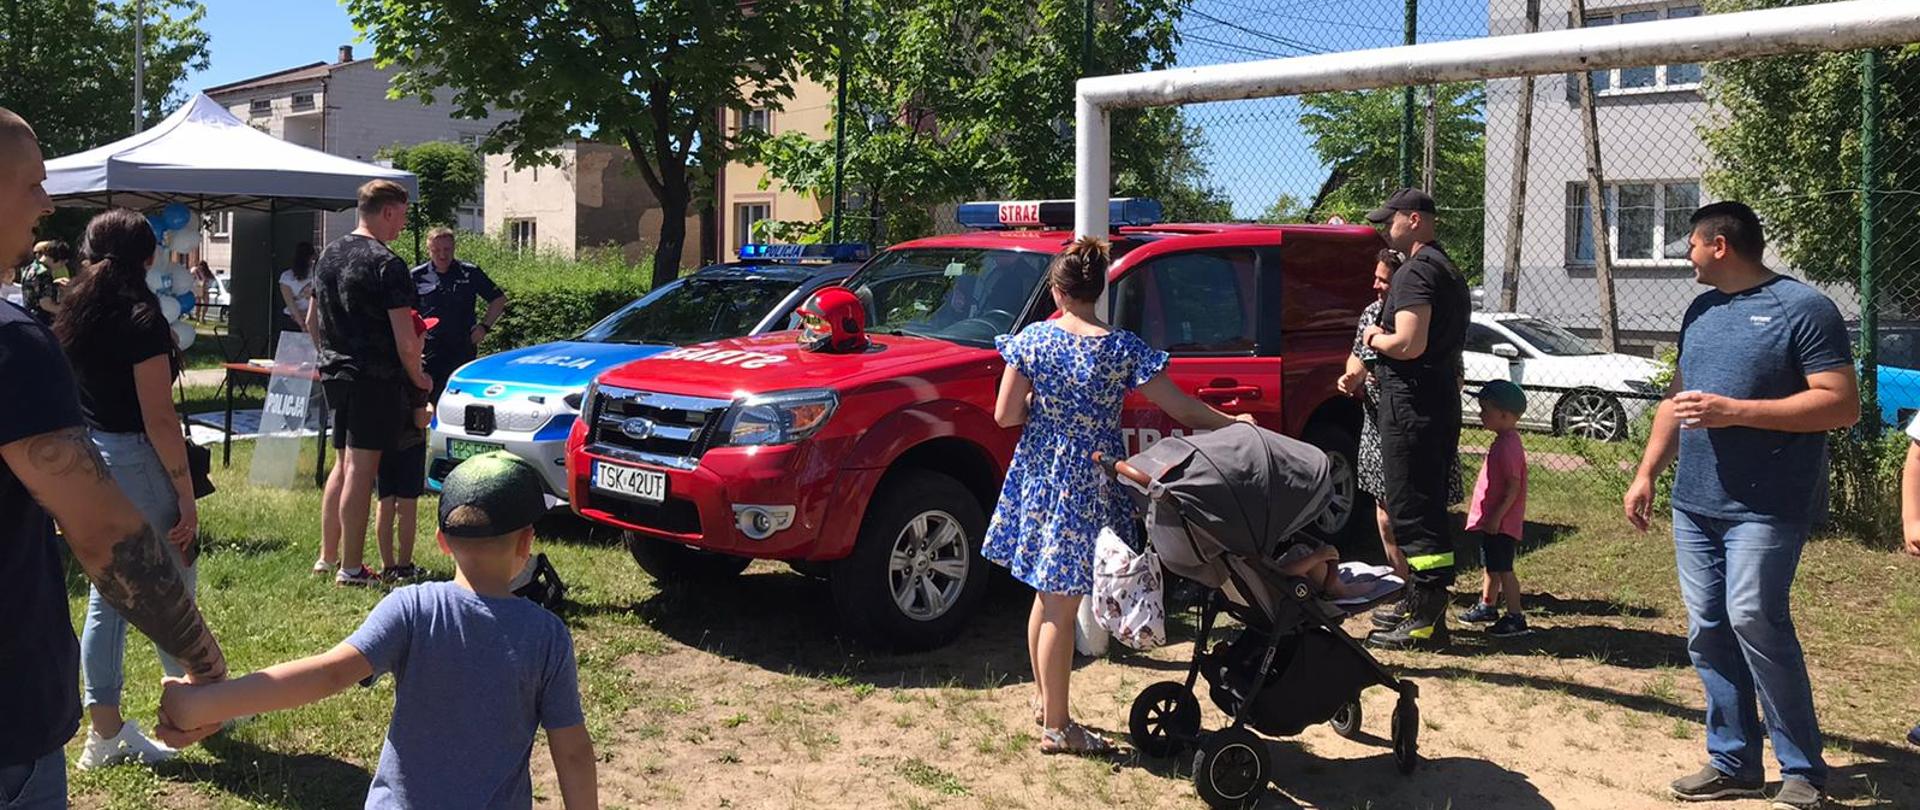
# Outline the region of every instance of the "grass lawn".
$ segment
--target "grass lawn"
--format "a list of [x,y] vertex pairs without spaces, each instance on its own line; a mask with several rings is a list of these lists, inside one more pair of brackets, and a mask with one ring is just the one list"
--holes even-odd
[[[560,516],[542,524],[538,543],[568,582],[586,713],[601,759],[602,802],[608,807],[1058,807],[1072,803],[1132,807],[1196,807],[1186,763],[1133,758],[1096,762],[1036,756],[1028,699],[1032,688],[1019,638],[1030,597],[1000,580],[976,626],[947,650],[909,656],[877,654],[835,636],[825,586],[777,565],[758,563],[738,582],[696,591],[662,590],[630,561],[614,535]],[[1319,727],[1273,746],[1283,776],[1262,807],[1556,808],[1665,806],[1664,781],[1697,768],[1703,755],[1699,687],[1684,655],[1685,626],[1665,533],[1633,534],[1620,517],[1617,496],[1589,471],[1534,470],[1529,530],[1518,565],[1536,634],[1504,644],[1464,630],[1447,653],[1382,655],[1391,668],[1421,681],[1424,767],[1412,780],[1395,775],[1378,737],[1350,743]],[[1832,538],[1809,545],[1796,586],[1796,611],[1836,769],[1831,788],[1845,807],[1920,807],[1920,756],[1899,741],[1920,715],[1920,562]],[[256,489],[245,483],[251,445],[240,444],[231,470],[214,469],[221,491],[201,504],[206,546],[199,597],[237,673],[326,649],[352,632],[381,594],[340,588],[306,573],[319,544],[318,492]],[[78,807],[359,807],[377,755],[393,697],[390,679],[376,686],[251,721],[155,769],[124,767],[72,775]],[[1074,682],[1076,715],[1124,737],[1127,707],[1143,685],[1183,674],[1186,644],[1078,664]],[[136,639],[127,657],[127,715],[150,726],[160,674],[153,656]],[[535,748],[536,805],[558,806],[543,742]],[[1384,737],[1391,698],[1372,689],[1365,728]],[[440,575],[451,567],[423,530],[417,560]],[[1457,601],[1478,584],[1477,557],[1468,546]],[[84,610],[85,582],[69,576],[76,627]],[[1535,455],[1564,449],[1539,436]],[[1205,699],[1208,729],[1224,722]]]

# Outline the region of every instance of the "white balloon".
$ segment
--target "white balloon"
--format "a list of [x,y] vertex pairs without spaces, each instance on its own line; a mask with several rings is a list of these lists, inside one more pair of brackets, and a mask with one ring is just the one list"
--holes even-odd
[[167,289],[171,284],[171,276],[166,268],[156,265],[146,273],[145,282],[147,287],[158,295],[166,297]]
[[[170,326],[174,339],[179,350],[184,351],[192,346],[197,336],[195,331],[191,325],[183,322],[175,322]],[[177,309],[178,304],[174,302]],[[164,301],[169,299],[161,299]]]
[[158,299],[161,314],[167,322],[174,323],[178,321],[182,313],[181,306],[179,300],[170,296],[162,295]]
[[184,254],[193,252],[198,246],[201,238],[198,230],[191,228],[182,228],[169,233],[169,248],[171,252]]

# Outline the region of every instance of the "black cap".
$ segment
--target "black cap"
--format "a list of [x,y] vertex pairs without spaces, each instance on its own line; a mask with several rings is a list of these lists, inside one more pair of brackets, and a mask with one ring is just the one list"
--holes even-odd
[[525,461],[501,450],[469,458],[458,465],[444,480],[439,507],[439,524],[442,532],[450,537],[487,538],[510,534],[530,526],[548,510],[539,474]]
[[1366,215],[1368,221],[1378,224],[1388,222],[1396,211],[1416,211],[1430,213],[1436,212],[1436,206],[1432,197],[1419,189],[1411,188],[1404,188],[1389,196],[1383,204]]

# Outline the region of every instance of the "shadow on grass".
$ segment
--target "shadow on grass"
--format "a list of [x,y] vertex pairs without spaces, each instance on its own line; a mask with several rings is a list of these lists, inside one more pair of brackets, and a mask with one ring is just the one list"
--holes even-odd
[[[1861,762],[1832,769],[1826,787],[1830,798],[1846,802],[1865,802],[1866,807],[1906,808],[1920,807],[1920,751],[1897,742],[1861,739],[1828,733],[1825,738],[1830,749],[1845,749]],[[1404,677],[1474,680],[1499,686],[1529,688],[1560,693],[1579,700],[1608,704],[1632,711],[1655,714],[1697,725],[1703,721],[1702,711],[1648,694],[1628,693],[1597,686],[1530,675],[1479,671],[1450,666],[1436,667],[1399,667],[1396,673]],[[1698,734],[1704,759],[1704,730]]]
[[1527,612],[1552,617],[1574,616],[1605,617],[1655,618],[1665,616],[1664,612],[1654,608],[1629,604],[1609,599],[1562,598],[1550,593],[1527,593],[1525,597]]
[[228,735],[211,737],[200,745],[217,760],[211,763],[175,760],[155,767],[158,774],[173,781],[207,785],[253,803],[302,810],[346,810],[363,806],[372,774],[360,766],[319,754],[283,754]]
[[[1538,627],[1530,634],[1515,638],[1496,638],[1472,629],[1456,628],[1449,644],[1434,655],[1469,658],[1490,655],[1545,656],[1569,660],[1581,660],[1633,669],[1652,669],[1690,666],[1683,635],[1595,624],[1571,625],[1556,624],[1550,627]],[[1473,598],[1469,596],[1461,605],[1469,604]]]
[[552,509],[535,523],[536,537],[542,540],[551,540],[598,546],[618,546],[622,541],[622,531],[594,523],[578,516],[565,506]]
[[[1360,758],[1324,758],[1308,752],[1302,744],[1290,739],[1270,740],[1269,753],[1273,767],[1272,783],[1251,806],[1256,810],[1294,810],[1305,807],[1415,807],[1500,808],[1504,810],[1550,810],[1554,805],[1543,797],[1527,775],[1484,760],[1460,757],[1423,759],[1413,774],[1400,775],[1384,740],[1376,743],[1382,753]],[[1127,764],[1163,778],[1191,782],[1192,750],[1170,758],[1156,759],[1137,757]]]

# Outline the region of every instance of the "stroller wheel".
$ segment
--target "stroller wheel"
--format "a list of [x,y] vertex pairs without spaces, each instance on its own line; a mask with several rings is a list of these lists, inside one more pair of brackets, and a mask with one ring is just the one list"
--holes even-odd
[[1356,698],[1342,706],[1328,723],[1336,733],[1343,738],[1354,739],[1361,734],[1363,714],[1360,701]]
[[1232,726],[1205,736],[1201,741],[1194,759],[1193,776],[1198,794],[1212,808],[1245,808],[1253,805],[1269,782],[1272,766],[1266,741],[1244,727]]
[[1409,774],[1419,765],[1418,738],[1420,722],[1417,706],[1412,700],[1403,697],[1398,702],[1394,710],[1392,720],[1392,748],[1396,765],[1403,774]]
[[1135,700],[1131,709],[1129,730],[1135,749],[1150,757],[1165,757],[1173,755],[1190,743],[1199,732],[1201,720],[1200,706],[1190,689],[1182,682],[1164,681],[1149,685]]

